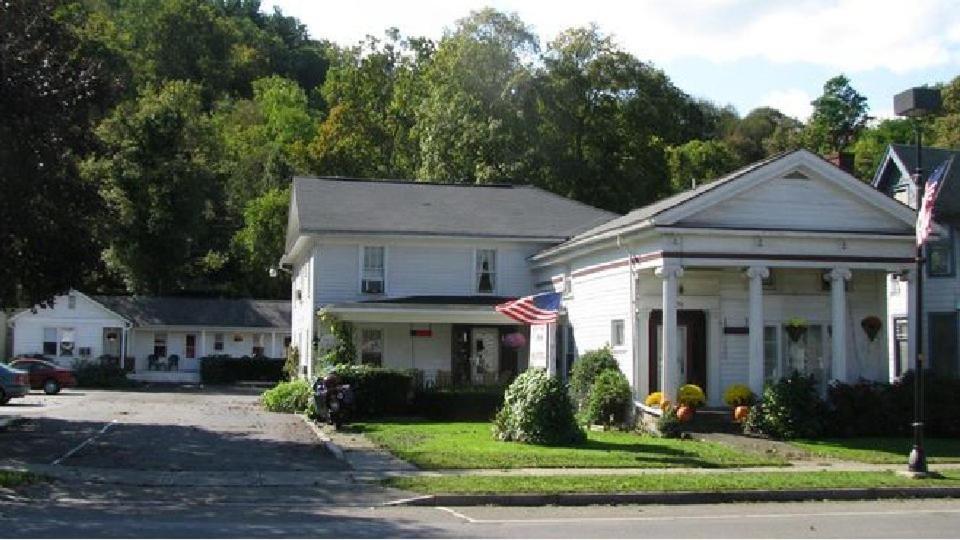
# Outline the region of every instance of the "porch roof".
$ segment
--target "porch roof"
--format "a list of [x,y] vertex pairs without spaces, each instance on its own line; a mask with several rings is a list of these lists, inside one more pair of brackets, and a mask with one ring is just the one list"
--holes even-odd
[[499,296],[408,296],[410,297],[388,298],[370,301],[350,302],[325,305],[319,310],[334,314],[345,321],[358,322],[485,324],[517,324],[514,320],[494,310],[494,305],[513,299]]

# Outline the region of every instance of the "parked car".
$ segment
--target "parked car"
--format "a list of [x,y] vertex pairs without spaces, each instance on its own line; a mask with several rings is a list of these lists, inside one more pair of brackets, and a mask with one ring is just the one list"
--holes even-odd
[[0,363],[0,405],[4,405],[9,402],[12,398],[22,397],[28,394],[29,390],[29,377],[26,372],[12,367],[8,365]]
[[18,357],[11,362],[11,366],[16,369],[22,370],[28,373],[30,387],[34,389],[43,389],[46,394],[58,394],[62,388],[76,387],[77,382],[73,370],[58,366],[48,361],[29,357]]

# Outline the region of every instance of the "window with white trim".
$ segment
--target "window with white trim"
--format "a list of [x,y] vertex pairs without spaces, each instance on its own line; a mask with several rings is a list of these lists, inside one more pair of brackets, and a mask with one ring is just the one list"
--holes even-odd
[[58,352],[58,329],[47,327],[43,329],[43,355],[55,356]]
[[367,294],[383,294],[385,291],[385,248],[382,246],[364,246],[362,253],[361,286],[361,292]]
[[251,352],[253,357],[260,357],[264,356],[265,352],[265,334],[253,334],[253,339]]
[[476,292],[483,294],[490,294],[495,292],[496,288],[497,266],[497,254],[495,249],[477,249],[475,253],[476,267]]
[[380,328],[362,328],[360,331],[360,363],[366,365],[381,366],[383,361],[383,330]]
[[164,332],[154,332],[154,341],[153,354],[158,358],[165,358],[167,355],[167,334]]
[[75,344],[75,330],[72,328],[62,328],[60,331],[60,349],[59,356],[74,356]]
[[214,351],[224,351],[224,333],[219,332],[214,334]]
[[196,344],[197,338],[196,334],[186,334],[185,339],[185,358],[192,359],[196,358]]
[[625,324],[623,319],[611,320],[611,338],[610,343],[612,347],[622,347],[625,343]]

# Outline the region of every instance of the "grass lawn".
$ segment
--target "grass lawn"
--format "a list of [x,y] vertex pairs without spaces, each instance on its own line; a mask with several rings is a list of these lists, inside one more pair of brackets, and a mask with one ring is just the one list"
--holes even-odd
[[[905,464],[913,443],[913,438],[864,437],[860,438],[827,439],[792,441],[793,444],[813,454],[819,456],[844,460],[883,464]],[[928,463],[960,463],[960,439],[925,439],[924,446]]]
[[728,490],[857,488],[888,487],[960,486],[960,471],[946,472],[943,479],[908,479],[891,472],[737,472],[716,474],[700,473],[668,474],[657,473],[621,476],[480,476],[474,475],[431,477],[398,477],[385,480],[384,484],[394,488],[427,494],[532,493],[546,494],[569,493],[611,493],[653,491],[724,491]]
[[16,471],[8,471],[0,470],[0,488],[12,488],[27,484],[33,483],[37,480],[37,476],[31,473]]
[[399,457],[425,469],[517,468],[532,467],[557,468],[567,467],[576,468],[604,467],[615,468],[697,467],[710,468],[774,465],[786,464],[781,458],[745,453],[720,444],[686,440],[664,439],[623,432],[589,432],[586,443],[567,446],[544,446],[498,441],[493,438],[490,422],[432,422],[403,420],[356,424],[356,428],[376,443],[386,448]]

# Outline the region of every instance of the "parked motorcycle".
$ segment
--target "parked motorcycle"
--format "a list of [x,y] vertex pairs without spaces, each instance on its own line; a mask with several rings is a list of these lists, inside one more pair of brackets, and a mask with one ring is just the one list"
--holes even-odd
[[340,384],[339,378],[332,373],[316,380],[313,387],[314,393],[314,399],[318,415],[323,420],[339,429],[343,424],[348,423],[352,415],[355,398],[353,389],[347,384]]

